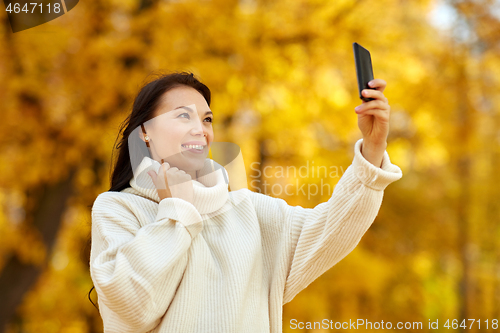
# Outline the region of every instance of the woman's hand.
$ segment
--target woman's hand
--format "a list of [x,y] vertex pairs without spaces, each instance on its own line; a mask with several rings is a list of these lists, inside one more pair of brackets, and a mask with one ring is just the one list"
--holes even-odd
[[388,99],[382,94],[386,86],[386,81],[379,79],[375,79],[369,82],[369,86],[378,90],[364,89],[362,92],[363,97],[373,98],[376,99],[365,103],[364,100],[362,104],[355,108],[355,112],[358,114],[358,125],[362,133],[363,137],[365,143],[369,143],[375,145],[379,144],[382,145],[386,144],[387,137],[389,132],[389,127],[390,107],[388,103]]
[[362,133],[363,137],[362,154],[368,161],[378,167],[381,165],[384,152],[387,146],[387,139],[389,131],[389,127],[390,107],[388,103],[388,99],[382,94],[386,86],[386,82],[381,79],[375,79],[369,82],[369,86],[378,90],[364,89],[361,94],[365,97],[374,98],[375,100],[364,102],[354,109],[358,116],[358,126]]
[[193,186],[190,175],[183,170],[180,170],[176,167],[170,168],[169,164],[166,162],[161,165],[158,175],[155,171],[149,171],[148,173],[151,177],[154,184],[157,189],[158,195],[160,197],[160,201],[165,198],[172,197],[180,198],[193,204],[193,199],[194,195]]

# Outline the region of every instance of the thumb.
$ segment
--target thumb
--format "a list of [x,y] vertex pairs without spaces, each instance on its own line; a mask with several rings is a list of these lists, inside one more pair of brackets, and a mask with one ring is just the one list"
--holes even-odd
[[155,172],[154,171],[151,171],[147,172],[150,177],[152,178],[153,182],[156,182],[156,178],[157,176]]

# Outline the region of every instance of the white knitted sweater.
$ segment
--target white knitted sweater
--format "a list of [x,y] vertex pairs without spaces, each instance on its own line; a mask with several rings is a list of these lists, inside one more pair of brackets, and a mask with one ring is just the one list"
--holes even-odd
[[[282,306],[353,250],[377,216],[386,186],[402,177],[402,170],[391,162],[386,151],[381,168],[376,167],[361,156],[361,139],[355,144],[353,161],[339,180],[330,199],[312,209],[288,205],[285,201],[245,189],[228,192],[224,168],[219,168],[193,182],[195,193],[193,204],[178,198],[167,198],[160,201],[147,171],[160,169],[159,163],[147,157],[140,163],[135,177],[130,181],[130,187],[120,192],[104,192],[97,197],[92,208],[92,241],[90,263],[90,272],[96,290],[105,333],[139,333],[143,332],[182,333],[282,333]],[[215,162],[207,158],[204,169],[213,167]]]

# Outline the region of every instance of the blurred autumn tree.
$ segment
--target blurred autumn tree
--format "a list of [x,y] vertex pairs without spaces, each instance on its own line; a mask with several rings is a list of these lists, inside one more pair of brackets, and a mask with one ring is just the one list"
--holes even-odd
[[[457,23],[447,32],[429,23],[428,16],[435,4],[426,0],[406,1],[302,0],[298,1],[216,0],[195,1],[103,0],[79,3],[70,13],[41,26],[12,35],[6,16],[1,27],[0,54],[0,97],[2,113],[0,145],[0,296],[0,329],[9,332],[102,332],[102,319],[86,297],[92,285],[88,269],[91,204],[98,194],[108,189],[111,154],[120,123],[124,120],[141,85],[158,69],[193,71],[212,91],[216,141],[233,141],[243,148],[250,189],[286,199],[289,204],[312,207],[327,200],[339,177],[285,177],[261,172],[266,167],[316,165],[346,169],[352,161],[354,143],[361,137],[353,108],[359,104],[351,44],[356,41],[371,51],[375,77],[388,81],[385,93],[391,106],[391,130],[388,149],[392,162],[403,168],[403,178],[386,189],[380,214],[357,248],[284,307],[284,332],[291,332],[289,320],[318,321],[327,318],[336,321],[361,318],[377,321],[426,321],[435,318],[500,318],[499,198],[500,134],[498,102],[499,59],[498,16],[492,15],[492,1],[456,1],[447,5],[456,9]],[[270,184],[331,185],[318,195],[287,195],[263,187],[265,180]]]

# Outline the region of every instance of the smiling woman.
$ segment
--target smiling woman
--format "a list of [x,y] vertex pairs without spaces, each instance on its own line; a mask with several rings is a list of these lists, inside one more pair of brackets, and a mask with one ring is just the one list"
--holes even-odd
[[[119,155],[114,165],[110,191],[120,191],[130,186],[129,182],[133,176],[132,164],[137,161],[141,162],[145,155],[159,162],[159,156],[168,157],[167,161],[174,162],[179,158],[175,156],[176,146],[165,143],[161,144],[162,140],[176,140],[180,143],[184,143],[183,139],[190,135],[202,137],[195,127],[193,134],[179,131],[177,126],[182,124],[185,111],[173,109],[184,105],[185,100],[179,96],[194,98],[194,104],[205,107],[199,110],[209,109],[211,101],[211,93],[208,87],[195,78],[192,73],[181,72],[162,76],[145,85],[136,97],[130,114],[120,127],[121,138],[116,147]],[[144,134],[149,134],[151,142],[150,146],[154,147],[153,156],[144,144]],[[210,135],[210,142],[213,141],[213,132],[211,128],[204,128],[204,134]],[[171,126],[175,120],[175,125],[168,128],[162,127],[162,120],[166,120]],[[145,126],[148,131],[140,134],[141,125]],[[161,133],[162,129],[166,133]]]
[[155,111],[150,119],[143,124],[143,131],[139,132],[141,139],[145,140],[144,133],[147,133],[149,146],[153,159],[158,161],[162,160],[166,162],[172,167],[176,167],[187,172],[193,179],[197,178],[195,172],[203,166],[206,157],[211,143],[215,139],[212,127],[213,115],[204,97],[194,88],[187,86],[179,86],[164,93],[159,106]]
[[[139,144],[139,139],[144,141],[144,137],[130,135],[140,126],[152,119],[160,113],[158,110],[160,106],[165,107],[165,94],[171,90],[177,88],[190,88],[194,89],[204,98],[206,105],[210,105],[211,99],[211,92],[205,85],[197,80],[192,73],[181,72],[162,76],[144,86],[136,97],[130,114],[120,126],[118,137],[121,135],[121,139],[115,147],[118,149],[118,157],[114,165],[111,181],[111,186],[108,191],[120,192],[126,188],[130,187],[130,181],[134,175],[132,168],[132,164],[139,162],[146,156],[151,157],[149,152],[144,145]],[[90,299],[90,294],[94,287],[89,291],[89,301]],[[149,142],[147,146],[149,149]]]
[[[176,73],[163,76],[142,88],[135,101],[132,112],[122,126],[123,136],[118,146],[119,156],[114,167],[111,188],[97,197],[92,208],[92,236],[90,262],[90,274],[96,290],[105,332],[133,333],[150,332],[200,333],[207,332],[234,333],[282,333],[282,306],[354,249],[377,215],[385,187],[402,177],[402,171],[392,163],[384,150],[381,163],[374,157],[377,167],[361,155],[362,139],[356,143],[354,160],[341,177],[330,199],[312,209],[289,205],[283,200],[250,191],[246,188],[229,191],[226,168],[206,156],[214,138],[212,123],[214,116],[210,109],[210,90],[190,73]],[[364,112],[374,112],[366,104]]]

